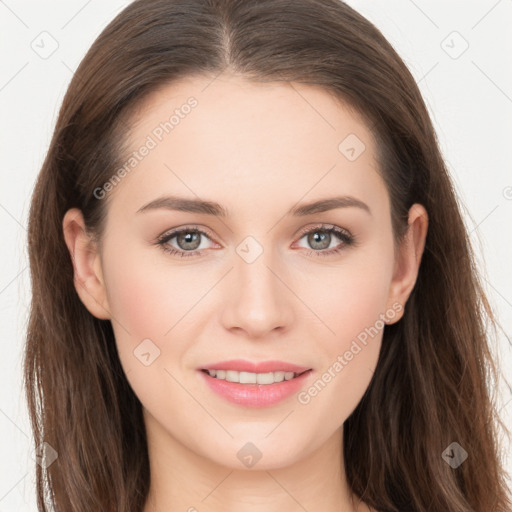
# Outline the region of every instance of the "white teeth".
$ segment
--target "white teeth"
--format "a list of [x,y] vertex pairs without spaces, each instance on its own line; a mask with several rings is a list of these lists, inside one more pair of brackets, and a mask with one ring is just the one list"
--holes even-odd
[[[284,380],[285,378],[285,372],[281,371],[276,371],[278,372],[274,372],[274,381],[276,382],[280,382]],[[293,376],[293,372],[291,372],[292,374],[292,378]],[[287,380],[289,380],[288,378]]]
[[[232,381],[243,383],[241,384],[256,384],[257,382],[257,374],[248,372],[241,372],[240,371],[238,381],[236,378]],[[239,373],[235,371],[232,373],[236,374]]]
[[290,380],[299,374],[292,372],[288,372],[280,371],[264,373],[241,372],[230,370],[207,370],[210,376],[230,382],[245,384],[261,384],[266,385],[281,382],[284,380]]
[[239,380],[239,372],[234,371],[230,370],[227,370],[226,373],[225,380],[229,381],[230,382],[238,382]]

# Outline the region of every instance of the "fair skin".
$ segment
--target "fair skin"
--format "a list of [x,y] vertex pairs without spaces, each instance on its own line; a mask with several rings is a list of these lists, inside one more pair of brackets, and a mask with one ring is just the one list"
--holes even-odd
[[[69,210],[62,221],[66,242],[74,263],[76,292],[92,315],[112,321],[119,357],[129,382],[143,407],[151,469],[151,488],[145,511],[286,511],[363,512],[371,509],[350,494],[343,463],[343,423],[361,400],[376,367],[382,339],[382,315],[389,325],[399,320],[414,285],[424,246],[428,222],[426,210],[416,203],[409,212],[409,230],[401,247],[394,248],[388,192],[376,166],[374,140],[360,117],[319,87],[282,83],[253,83],[235,75],[222,75],[216,79],[195,76],[165,87],[148,97],[133,122],[128,152],[139,149],[153,130],[192,95],[199,103],[110,192],[105,229],[99,246],[87,235],[80,210]],[[281,360],[313,368],[302,391],[309,389],[346,352],[361,333],[373,326],[374,332],[359,352],[306,404],[296,394],[271,407],[253,408],[230,403],[209,389],[196,368],[222,360],[245,359],[252,361]],[[170,195],[215,201],[230,211],[227,217],[159,208],[137,211],[152,200]],[[286,215],[293,206],[336,196],[353,196],[370,209],[351,206],[300,216]],[[171,229],[193,226],[208,231],[193,248],[174,236],[166,245],[182,252],[197,250],[202,254],[184,257],[167,253],[155,241]],[[356,238],[352,246],[333,233],[325,246],[299,231],[320,225],[341,227]],[[352,162],[337,148],[349,133],[365,144],[365,150]],[[138,345],[148,338],[161,353],[148,367],[133,355]],[[263,455],[253,467],[244,467],[236,453],[250,441]],[[249,264],[236,249],[250,235],[264,251]],[[342,250],[323,257],[313,254],[338,247]]]

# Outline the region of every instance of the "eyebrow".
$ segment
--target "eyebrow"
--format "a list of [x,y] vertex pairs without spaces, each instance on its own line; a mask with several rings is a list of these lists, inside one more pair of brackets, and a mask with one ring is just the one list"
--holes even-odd
[[[225,218],[230,216],[230,211],[218,203],[213,201],[196,199],[190,199],[174,196],[165,196],[154,200],[141,207],[137,212],[138,213],[159,209],[165,209],[193,213],[197,213],[215,216]],[[288,211],[286,215],[296,216],[300,217],[328,211],[339,208],[355,207],[363,210],[372,215],[371,211],[368,205],[355,197],[349,196],[337,196],[339,197],[326,198],[303,204],[295,205]]]

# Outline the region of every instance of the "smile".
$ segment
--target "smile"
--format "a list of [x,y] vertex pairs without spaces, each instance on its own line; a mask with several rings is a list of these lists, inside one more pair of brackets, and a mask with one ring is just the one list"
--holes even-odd
[[279,371],[263,373],[256,373],[243,371],[227,370],[202,370],[207,373],[212,377],[230,382],[245,384],[251,384],[270,385],[284,381],[288,381],[298,377],[303,373]]
[[240,372],[232,370],[203,370],[196,372],[211,390],[218,396],[227,401],[236,405],[254,408],[262,408],[271,406],[283,401],[300,391],[310,379],[314,370],[306,370],[301,373],[277,371],[264,373]]

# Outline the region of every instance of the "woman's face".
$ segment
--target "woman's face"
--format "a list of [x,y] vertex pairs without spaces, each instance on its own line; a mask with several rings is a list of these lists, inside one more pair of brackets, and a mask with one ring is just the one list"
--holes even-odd
[[[378,173],[374,141],[362,119],[318,87],[283,83],[252,83],[238,77],[222,75],[215,80],[197,76],[163,88],[148,98],[134,121],[124,168],[95,193],[99,202],[109,192],[106,225],[100,248],[88,259],[91,275],[77,289],[92,314],[112,320],[120,360],[131,386],[142,403],[150,442],[166,437],[198,455],[232,468],[250,467],[255,459],[260,469],[288,465],[312,452],[334,437],[363,396],[371,380],[378,359],[384,323],[396,323],[414,283],[422,249],[422,236],[414,237],[405,250],[394,252],[388,192]],[[228,381],[209,376],[203,370],[231,360],[242,360],[250,366],[235,362],[231,370],[259,370],[250,363],[276,362],[258,373],[267,374],[293,364],[308,371],[298,379],[270,384],[229,383],[240,375],[229,371]],[[418,226],[427,218],[418,204],[410,216]],[[243,372],[242,380],[265,382],[267,377]],[[220,205],[199,207],[201,200]]]

